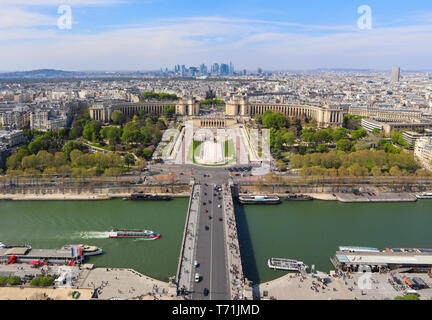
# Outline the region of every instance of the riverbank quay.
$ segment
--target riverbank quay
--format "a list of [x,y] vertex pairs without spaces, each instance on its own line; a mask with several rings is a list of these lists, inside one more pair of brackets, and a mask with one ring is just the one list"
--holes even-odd
[[[132,194],[128,193],[105,194],[83,193],[76,194],[74,193],[69,193],[65,194],[63,193],[43,194],[0,194],[0,200],[21,201],[64,201],[62,200],[71,201],[105,200],[120,199],[125,199],[129,200]],[[143,195],[158,196],[168,196],[174,198],[186,198],[190,195],[186,193],[179,193],[175,194],[169,193],[142,193]]]
[[[331,201],[337,201],[345,203],[370,203],[411,202],[415,202],[418,200],[415,194],[410,193],[390,192],[379,192],[375,193],[362,192],[357,195],[352,193],[304,193],[303,195],[312,197],[314,200]],[[284,198],[289,194],[285,193],[275,193],[275,195],[281,198],[281,201],[284,201]],[[238,196],[247,196],[251,194],[241,194]]]
[[412,194],[408,193],[374,193],[376,194],[361,193],[360,195],[356,195],[351,193],[336,193],[336,199],[340,202],[350,203],[373,202],[415,202],[418,200],[416,196]]
[[253,194],[274,194],[297,193],[338,193],[342,190],[364,189],[371,192],[400,192],[417,193],[426,192],[432,188],[432,179],[428,178],[406,177],[408,176],[396,177],[302,177],[293,176],[285,179],[270,176],[254,181],[250,181],[242,179],[234,179],[234,183],[240,186],[239,193],[242,194],[246,193]]
[[297,273],[288,274],[280,278],[254,286],[253,290],[254,294],[254,299],[267,300],[394,300],[395,297],[402,296],[408,290],[413,290],[405,283],[404,278],[411,278],[415,277],[424,281],[426,288],[416,291],[421,300],[430,300],[432,297],[432,278],[427,274],[421,273],[345,273],[332,271],[328,274],[319,272],[314,275],[310,274],[304,275]]
[[73,267],[54,265],[36,268],[28,264],[16,264],[12,265],[0,264],[0,276],[18,276],[24,281],[39,276],[50,276],[55,279],[62,277],[67,281],[65,284],[58,282],[53,287],[41,288],[32,287],[27,282],[22,285],[16,287],[12,286],[6,286],[0,287],[0,300],[45,300],[49,299],[62,300],[73,300],[72,293],[77,290],[80,294],[79,300],[99,299],[104,300],[169,300],[176,299],[176,288],[168,283],[151,278],[131,269],[115,268],[99,268],[93,269],[92,265],[74,266]]

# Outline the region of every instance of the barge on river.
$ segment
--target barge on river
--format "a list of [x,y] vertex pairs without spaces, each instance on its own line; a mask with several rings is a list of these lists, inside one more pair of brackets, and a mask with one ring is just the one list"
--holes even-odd
[[139,201],[168,201],[172,200],[172,197],[170,196],[155,195],[151,195],[140,193],[135,193],[130,196],[130,200]]
[[424,192],[420,194],[416,194],[416,198],[419,199],[432,199],[432,193],[431,193]]
[[276,270],[280,270],[289,271],[299,272],[307,269],[307,267],[303,262],[290,259],[276,258],[269,258],[267,262],[269,268]]
[[0,245],[0,262],[11,264],[18,263],[27,263],[35,265],[50,263],[55,264],[66,264],[72,265],[83,262],[87,256],[101,254],[102,250],[97,247],[81,245],[69,245],[65,246],[60,249],[35,249],[30,246],[12,246]]
[[160,233],[156,233],[152,231],[148,230],[122,230],[114,229],[109,232],[108,238],[133,238],[147,240],[153,240],[157,239],[161,236]]
[[242,204],[280,204],[281,202],[279,197],[277,196],[269,196],[263,195],[265,196],[239,196],[238,201]]
[[283,198],[287,201],[311,201],[314,199],[310,196],[301,194],[290,194]]

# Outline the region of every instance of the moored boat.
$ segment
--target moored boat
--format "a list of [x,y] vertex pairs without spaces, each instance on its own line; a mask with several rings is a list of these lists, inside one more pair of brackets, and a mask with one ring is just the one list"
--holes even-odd
[[160,237],[160,233],[156,233],[152,231],[148,230],[122,230],[114,229],[109,232],[108,238],[133,238],[149,240],[154,240]]
[[103,250],[100,248],[96,246],[92,246],[80,244],[76,245],[66,245],[61,248],[63,250],[77,249],[77,250],[81,249],[82,254],[85,256],[91,256],[98,255],[103,253]]
[[269,258],[267,262],[269,268],[277,270],[292,271],[299,272],[308,268],[303,262],[295,260],[290,259],[278,258]]
[[417,199],[432,199],[432,193],[430,193],[424,192],[420,194],[416,194]]
[[279,204],[281,199],[277,196],[239,196],[238,201],[242,204]]
[[141,193],[131,194],[130,200],[141,201],[167,201],[172,200],[172,197],[170,196],[151,195]]
[[287,201],[310,201],[314,199],[310,196],[305,195],[301,194],[291,194],[283,198]]

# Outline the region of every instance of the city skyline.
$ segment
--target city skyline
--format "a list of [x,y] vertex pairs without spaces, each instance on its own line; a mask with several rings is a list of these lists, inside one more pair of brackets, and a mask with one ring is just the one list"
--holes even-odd
[[241,0],[233,4],[226,1],[198,6],[190,1],[161,1],[79,0],[69,2],[72,15],[71,30],[58,29],[59,6],[66,3],[57,0],[15,1],[5,0],[1,2],[0,25],[0,42],[5,51],[0,52],[0,71],[19,71],[50,68],[75,71],[82,70],[156,70],[177,64],[196,65],[203,63],[211,65],[212,61],[233,61],[238,70],[256,70],[259,66],[265,70],[296,70],[326,68],[391,69],[395,64],[406,70],[417,70],[432,69],[429,57],[432,53],[431,39],[432,3],[418,0],[415,5],[385,1],[371,4],[372,30],[362,30],[358,26],[360,2],[333,1],[323,4],[318,4],[307,1],[301,4],[278,1],[247,3]]

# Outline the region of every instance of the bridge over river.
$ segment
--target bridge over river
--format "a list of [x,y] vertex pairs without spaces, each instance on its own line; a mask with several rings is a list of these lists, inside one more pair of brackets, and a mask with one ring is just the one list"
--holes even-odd
[[[186,299],[203,300],[217,300],[252,299],[252,289],[246,285],[247,281],[244,277],[237,234],[237,229],[231,187],[227,181],[226,176],[208,175],[194,182],[191,193],[177,272],[177,292]],[[198,273],[199,281],[195,280]]]

